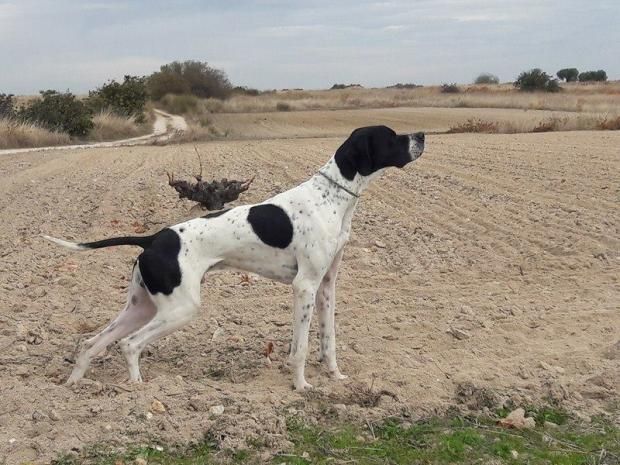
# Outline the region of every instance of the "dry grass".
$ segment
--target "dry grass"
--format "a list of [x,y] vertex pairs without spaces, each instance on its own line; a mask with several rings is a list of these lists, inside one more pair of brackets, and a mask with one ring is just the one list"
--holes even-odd
[[109,111],[103,111],[92,118],[95,125],[88,137],[88,140],[97,142],[124,139],[135,137],[150,133],[150,125],[146,124],[138,124],[134,117],[125,117],[117,115]]
[[373,89],[355,88],[339,90],[295,91],[282,91],[266,92],[256,96],[236,95],[225,101],[213,99],[196,99],[191,105],[193,113],[242,113],[282,111],[284,104],[289,111],[371,108],[412,107],[501,108],[506,108],[606,113],[616,111],[620,106],[620,81],[601,84],[568,84],[562,85],[565,91],[557,94],[520,92],[511,85],[477,85],[461,86],[462,93],[454,94],[442,93],[439,86],[422,87],[413,89]]
[[620,130],[620,116],[615,116],[617,117],[604,117],[606,118],[600,120],[598,125],[598,129],[605,130]]
[[19,148],[26,148],[46,146],[50,146],[67,145],[71,143],[71,139],[68,134],[60,132],[51,131],[31,123],[26,123],[8,119],[0,119],[0,149]]
[[469,119],[465,122],[453,126],[446,132],[451,133],[496,133],[509,134],[535,132],[569,131],[590,130],[620,130],[620,117],[600,117],[589,115],[582,115],[576,114],[574,117],[560,116],[552,116],[542,120],[520,123],[509,121],[490,121],[473,118]]

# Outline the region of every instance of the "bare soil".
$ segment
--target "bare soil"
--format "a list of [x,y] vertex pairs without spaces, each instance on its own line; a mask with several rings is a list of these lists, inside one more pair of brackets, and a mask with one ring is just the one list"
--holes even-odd
[[[339,277],[337,316],[337,343],[341,369],[351,377],[344,382],[330,382],[317,360],[314,327],[307,376],[316,389],[304,395],[292,391],[291,376],[283,366],[291,329],[291,288],[258,277],[227,273],[209,275],[204,286],[202,316],[187,327],[149,347],[141,360],[145,384],[128,385],[125,361],[116,346],[95,360],[85,382],[71,389],[62,384],[70,372],[77,343],[107,323],[123,307],[131,265],[138,251],[128,247],[73,254],[39,238],[40,233],[84,241],[128,233],[147,233],[188,218],[189,206],[167,185],[166,170],[187,176],[197,171],[193,145],[108,148],[15,154],[0,158],[0,462],[44,462],[61,452],[103,442],[119,448],[127,444],[184,443],[210,434],[225,447],[242,446],[258,439],[277,450],[287,446],[285,418],[296,413],[312,421],[334,416],[359,421],[399,414],[417,418],[442,412],[451,407],[474,410],[552,402],[585,417],[606,412],[610,404],[619,401],[620,371],[620,188],[618,184],[620,132],[581,132],[514,135],[462,135],[428,136],[425,156],[405,170],[389,172],[363,195]],[[257,202],[303,181],[331,156],[343,138],[228,141],[199,144],[207,179],[257,177],[242,202]],[[274,342],[273,365],[265,364],[263,352],[268,342]],[[370,403],[361,384],[385,393]],[[216,415],[209,409],[224,405],[224,414]],[[156,399],[166,408],[152,411]]]

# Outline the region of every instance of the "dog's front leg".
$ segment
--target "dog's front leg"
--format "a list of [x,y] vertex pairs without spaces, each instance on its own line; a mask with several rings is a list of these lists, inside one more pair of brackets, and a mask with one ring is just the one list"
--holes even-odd
[[335,258],[330,268],[325,275],[323,279],[317,294],[317,310],[319,321],[319,342],[320,346],[319,359],[327,364],[330,375],[333,379],[340,380],[347,378],[347,376],[342,374],[339,369],[336,360],[335,316],[335,310],[336,298],[335,293],[337,272],[343,253],[342,248]]
[[293,384],[296,390],[300,391],[312,388],[312,385],[307,382],[304,375],[306,358],[308,350],[308,342],[310,322],[314,311],[316,295],[319,285],[320,280],[309,278],[299,273],[293,282],[294,298],[294,311],[293,334],[289,359],[289,364],[292,368],[294,376]]

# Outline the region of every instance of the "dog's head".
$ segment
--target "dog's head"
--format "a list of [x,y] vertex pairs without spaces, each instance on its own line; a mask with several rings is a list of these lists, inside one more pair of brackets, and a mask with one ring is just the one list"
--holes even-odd
[[384,168],[393,167],[401,168],[410,162],[415,160],[421,156],[424,148],[424,133],[418,132],[414,134],[398,135],[391,129],[385,126],[369,126],[354,130],[347,140],[340,146],[335,155],[335,160],[343,177],[349,180],[353,180],[356,174],[368,176]]

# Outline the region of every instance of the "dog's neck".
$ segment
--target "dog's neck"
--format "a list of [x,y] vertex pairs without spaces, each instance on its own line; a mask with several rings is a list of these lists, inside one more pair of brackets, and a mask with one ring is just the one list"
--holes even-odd
[[358,174],[351,180],[345,178],[342,174],[333,156],[326,164],[321,167],[315,177],[322,184],[327,184],[327,192],[333,192],[345,201],[349,205],[355,205],[362,193],[368,186],[372,180],[381,174],[380,171],[369,176],[363,176]]

